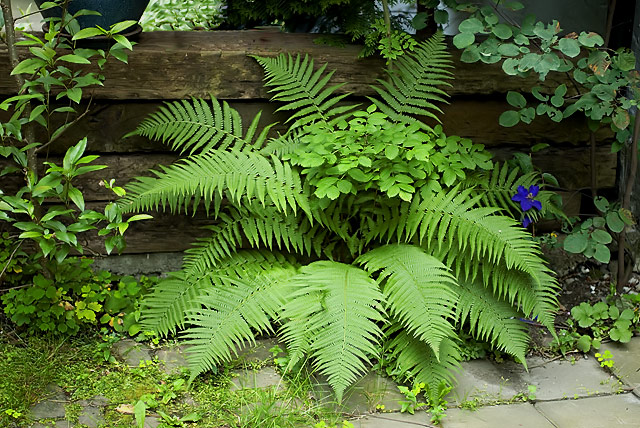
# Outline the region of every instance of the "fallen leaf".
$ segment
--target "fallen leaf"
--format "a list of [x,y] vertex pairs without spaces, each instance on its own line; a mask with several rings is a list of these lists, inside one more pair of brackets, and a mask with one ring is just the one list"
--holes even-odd
[[130,404],[120,404],[115,410],[120,413],[125,414],[134,414],[134,406]]

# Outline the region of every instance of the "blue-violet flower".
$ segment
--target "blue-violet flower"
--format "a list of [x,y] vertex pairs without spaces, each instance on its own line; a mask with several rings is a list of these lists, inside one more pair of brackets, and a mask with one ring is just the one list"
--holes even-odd
[[533,199],[538,195],[539,191],[539,186],[533,185],[528,189],[523,186],[518,186],[517,193],[512,198],[513,201],[520,202],[521,207],[522,211],[527,211],[532,208],[536,208],[537,210],[541,210],[542,206],[540,201]]

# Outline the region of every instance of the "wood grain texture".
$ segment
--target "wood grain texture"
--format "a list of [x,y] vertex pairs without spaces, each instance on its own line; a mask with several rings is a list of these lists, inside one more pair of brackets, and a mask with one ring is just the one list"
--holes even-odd
[[[191,96],[205,97],[211,94],[219,98],[230,99],[242,99],[269,98],[262,84],[263,75],[261,67],[249,55],[272,56],[282,52],[311,54],[318,64],[329,63],[328,69],[337,69],[332,81],[336,83],[350,82],[341,89],[361,95],[372,95],[370,85],[383,76],[384,62],[378,58],[358,58],[361,49],[360,45],[347,45],[343,47],[325,46],[313,42],[318,36],[313,34],[287,33],[259,30],[241,31],[189,32],[159,32],[143,33],[130,56],[128,65],[113,61],[108,64],[104,73],[107,79],[103,88],[87,91],[84,95],[101,99],[142,100],[184,99]],[[455,80],[448,91],[452,96],[501,93],[511,90],[523,90],[541,83],[533,76],[526,78],[506,78],[499,64],[466,64],[459,60],[460,51],[452,48]],[[0,95],[14,94],[14,84],[9,75],[7,47],[0,47]],[[550,76],[543,86],[555,87],[563,78]]]

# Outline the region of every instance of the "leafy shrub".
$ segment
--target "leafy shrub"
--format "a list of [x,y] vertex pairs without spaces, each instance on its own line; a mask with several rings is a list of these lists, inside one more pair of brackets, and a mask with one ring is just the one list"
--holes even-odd
[[[254,339],[254,333],[272,333],[276,322],[289,350],[289,370],[309,355],[317,370],[325,374],[339,399],[371,362],[385,356],[397,377],[423,383],[431,403],[439,403],[438,397],[461,358],[456,331],[461,329],[524,362],[528,341],[527,328],[517,318],[532,317],[553,329],[556,284],[530,235],[512,218],[498,214],[502,205],[487,204],[486,194],[508,194],[505,204],[516,205],[510,199],[520,182],[490,179],[501,166],[491,167],[489,154],[465,139],[444,136],[441,129],[415,119],[414,114],[437,119],[438,108],[434,103],[445,100],[450,63],[440,34],[397,59],[387,81],[380,81],[371,105],[361,110],[344,102],[345,95],[334,95],[341,85],[328,86],[330,76],[306,57],[255,58],[265,70],[267,84],[284,111],[292,112],[289,132],[267,141],[267,128],[258,133],[258,115],[244,131],[238,112],[214,99],[170,103],[144,121],[135,132],[170,144],[172,148],[189,153],[187,158],[128,185],[128,195],[119,203],[126,212],[164,207],[174,212],[189,211],[204,205],[216,223],[209,227],[212,236],[197,242],[187,253],[182,271],[159,283],[144,305],[143,325],[165,335],[183,328],[193,377],[231,358],[236,346]],[[473,188],[479,182],[488,190]],[[247,242],[252,250],[240,250]]]
[[139,284],[133,277],[124,277],[118,280],[105,271],[94,273],[90,267],[94,260],[90,259],[68,259],[58,265],[54,276],[49,279],[40,274],[33,277],[33,286],[11,289],[2,296],[5,314],[19,327],[24,327],[30,332],[76,333],[83,326],[96,324],[100,322],[108,325],[118,332],[126,332],[133,336],[137,334],[141,328],[138,322],[140,315],[140,300],[151,284],[144,278]]

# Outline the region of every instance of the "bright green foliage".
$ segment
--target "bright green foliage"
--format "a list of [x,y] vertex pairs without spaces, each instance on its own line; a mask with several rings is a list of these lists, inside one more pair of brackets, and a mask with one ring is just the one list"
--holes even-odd
[[389,81],[379,79],[378,83],[383,87],[373,87],[380,97],[380,99],[368,97],[374,104],[394,121],[406,121],[419,124],[426,129],[431,129],[428,125],[415,119],[414,116],[425,116],[440,121],[434,112],[442,113],[441,109],[433,103],[438,102],[446,102],[447,93],[438,86],[452,86],[446,81],[452,78],[452,74],[448,69],[452,67],[449,55],[443,42],[444,36],[438,32],[435,36],[417,46],[414,52],[409,55],[403,55],[394,62],[394,71],[389,73]]
[[[521,359],[527,338],[511,315],[535,317],[552,329],[556,284],[530,235],[511,218],[499,215],[499,208],[483,206],[476,190],[468,188],[482,170],[493,168],[485,148],[458,137],[446,137],[440,129],[423,126],[408,114],[421,112],[445,93],[437,87],[448,75],[449,63],[440,34],[399,59],[381,93],[388,94],[363,111],[351,105],[336,107],[338,101],[345,101],[322,68],[316,71],[310,58],[256,58],[266,70],[266,78],[283,110],[294,112],[292,130],[267,142],[263,148],[251,144],[234,124],[234,139],[246,139],[232,146],[219,139],[212,143],[201,140],[195,153],[151,177],[134,182],[123,205],[128,211],[160,207],[176,212],[190,205],[213,205],[211,237],[200,240],[187,255],[182,271],[161,282],[146,303],[144,325],[164,335],[182,328],[191,350],[192,377],[231,359],[241,342],[252,341],[255,333],[271,333],[273,320],[280,324],[279,334],[289,347],[289,370],[309,356],[316,370],[327,376],[338,397],[380,356],[381,346],[390,351],[394,373],[423,383],[432,403],[438,403],[438,395],[461,359],[456,331],[462,328]],[[192,125],[180,125],[167,115],[167,128],[156,114],[152,136],[180,150],[192,146]],[[232,129],[213,120],[208,128]],[[205,102],[192,99],[194,110]],[[248,243],[255,251],[239,251]],[[279,250],[291,254],[291,259],[278,254]],[[147,133],[144,123],[137,133]]]
[[271,100],[286,103],[276,111],[288,111],[292,113],[287,122],[295,120],[290,126],[290,130],[316,122],[331,125],[345,117],[348,111],[352,110],[355,106],[338,106],[336,105],[350,94],[346,93],[333,96],[333,93],[345,84],[339,84],[326,87],[334,72],[334,71],[324,74],[327,64],[314,71],[314,61],[306,55],[303,60],[299,55],[294,58],[290,55],[281,55],[275,58],[254,57],[265,70],[265,86],[275,88],[269,91],[276,93]]
[[[519,185],[528,188],[532,185],[544,186],[548,185],[557,186],[558,184],[554,177],[549,174],[535,171],[529,156],[524,156],[517,159],[523,161],[517,166],[509,162],[495,163],[493,169],[472,175],[467,182],[474,190],[474,194],[480,197],[479,204],[489,207],[499,207],[516,219],[522,215],[520,205],[511,199],[517,192]],[[561,208],[562,200],[555,192],[541,189],[536,197],[542,204],[542,211],[529,210],[526,214],[534,222],[541,218],[552,216],[569,221]]]
[[[463,325],[468,319],[470,330],[474,332],[474,336],[489,342],[494,341],[493,345],[498,349],[516,357],[524,364],[528,343],[528,331],[526,325],[519,320],[518,312],[506,302],[497,298],[491,291],[484,287],[472,284],[462,283],[458,290],[459,298],[457,306],[458,321]],[[490,330],[500,330],[495,332]]]
[[134,337],[141,331],[140,318],[140,300],[152,284],[145,277],[139,282],[131,277],[115,278],[105,271],[94,273],[90,266],[93,261],[89,259],[69,259],[50,267],[55,267],[53,279],[48,279],[41,275],[34,276],[32,287],[13,289],[2,295],[5,314],[19,327],[26,328],[31,332],[50,332],[54,334],[76,333],[83,325],[105,324],[118,332],[125,332]]
[[283,337],[295,344],[304,343],[304,348],[292,348],[293,353],[305,350],[314,358],[316,367],[320,372],[327,375],[329,383],[334,390],[339,402],[345,389],[363,375],[371,357],[377,357],[377,345],[382,332],[375,323],[384,319],[378,308],[383,297],[378,288],[378,284],[362,270],[352,266],[330,261],[317,261],[301,269],[301,273],[292,279],[291,285],[294,289],[288,297],[288,301],[282,314],[283,319],[292,319],[292,323],[285,324]]
[[[530,105],[520,93],[510,92],[507,97],[509,104],[516,108],[504,112],[500,117],[500,125],[507,127],[514,126],[520,122],[529,123],[537,116],[546,116],[557,123],[578,111],[585,113],[593,132],[604,125],[617,134],[612,150],[618,152],[631,135],[629,109],[637,104],[640,80],[635,70],[635,56],[628,48],[621,48],[615,51],[603,48],[604,39],[595,32],[572,33],[563,36],[559,21],[549,23],[537,22],[532,15],[526,16],[519,26],[501,23],[497,11],[488,6],[482,7],[462,1],[456,8],[472,14],[458,25],[460,33],[454,39],[454,44],[460,49],[464,49],[460,60],[471,63],[481,61],[488,64],[502,62],[502,69],[507,75],[525,77],[535,74],[544,82],[551,73],[560,73],[571,78],[575,87],[581,88],[577,94],[564,83],[552,89],[545,89],[539,86],[532,88],[531,94],[535,104]],[[632,93],[631,98],[623,88],[629,89]],[[475,39],[477,35],[482,35],[481,41]]]
[[581,253],[590,258],[594,258],[601,263],[609,263],[611,254],[607,246],[614,240],[609,232],[618,233],[622,231],[625,226],[633,224],[633,219],[631,213],[626,210],[621,209],[618,204],[610,204],[605,197],[597,197],[593,202],[601,215],[590,218],[581,223],[575,225],[572,231],[567,236],[563,243],[563,248],[567,251],[573,253]]
[[135,133],[154,139],[159,139],[164,142],[172,141],[171,148],[182,153],[189,151],[190,155],[198,151],[205,152],[212,148],[225,149],[232,147],[239,150],[244,148],[245,144],[252,144],[257,147],[262,146],[270,126],[264,128],[260,134],[256,135],[260,114],[256,116],[244,134],[241,116],[225,102],[221,104],[213,97],[209,104],[204,100],[192,99],[192,103],[185,101],[178,101],[167,104],[142,122]]
[[140,21],[144,31],[173,31],[196,30],[211,30],[216,28],[222,20],[224,0],[152,0],[146,9]]

